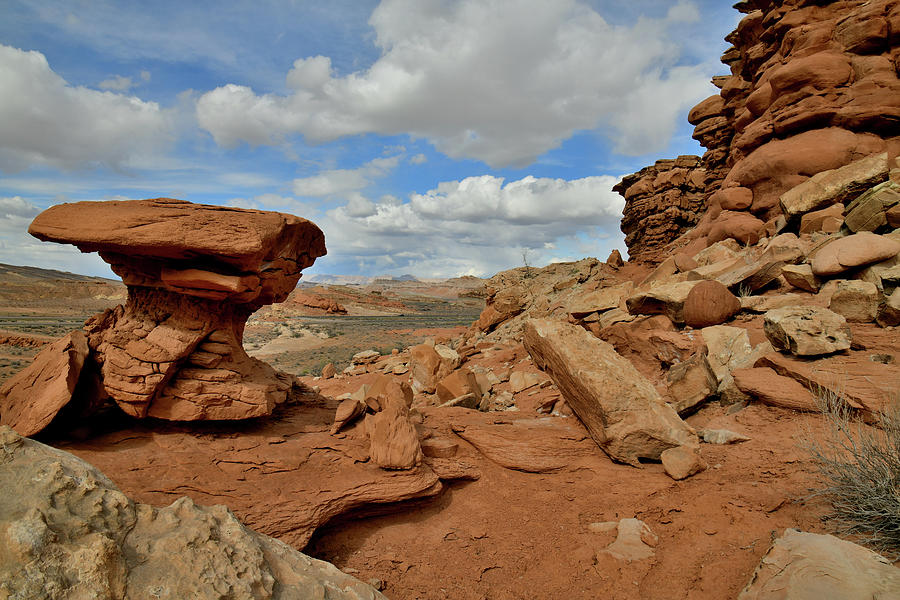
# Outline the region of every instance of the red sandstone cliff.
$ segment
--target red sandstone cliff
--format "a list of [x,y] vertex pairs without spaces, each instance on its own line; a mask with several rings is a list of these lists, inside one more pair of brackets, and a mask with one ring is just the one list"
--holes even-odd
[[745,0],[734,7],[746,15],[726,40],[734,45],[721,56],[732,74],[712,78],[721,91],[694,107],[687,118],[695,127],[693,136],[708,150],[693,168],[688,157],[659,162],[625,178],[615,189],[627,199],[622,224],[631,259],[657,262],[666,247],[694,227],[678,244],[699,248],[717,238],[740,237],[745,231],[781,216],[780,195],[819,172],[834,169],[864,157],[887,150],[891,160],[900,148],[900,0],[851,0],[832,2],[809,0]]

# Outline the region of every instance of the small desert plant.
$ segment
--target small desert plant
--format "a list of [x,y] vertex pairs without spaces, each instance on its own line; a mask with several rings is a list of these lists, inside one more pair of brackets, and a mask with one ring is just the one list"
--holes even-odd
[[821,496],[830,502],[832,509],[829,519],[840,533],[848,534],[892,558],[900,558],[900,404],[895,400],[886,404],[884,411],[878,414],[874,426],[863,422],[858,412],[847,403],[841,395],[827,390],[821,390],[817,395],[820,409],[825,419],[825,430],[822,436],[806,435],[802,445],[809,453],[826,486],[814,492],[813,496]]

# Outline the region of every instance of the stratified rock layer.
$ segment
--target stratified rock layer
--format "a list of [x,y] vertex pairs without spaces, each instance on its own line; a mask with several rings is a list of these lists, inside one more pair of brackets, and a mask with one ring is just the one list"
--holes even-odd
[[[122,278],[128,289],[128,302],[91,318],[84,327],[89,348],[87,376],[97,379],[83,388],[95,397],[78,399],[90,406],[109,398],[128,414],[137,417],[149,416],[171,420],[240,419],[270,415],[275,406],[285,401],[293,380],[245,353],[242,344],[244,326],[249,315],[265,304],[283,301],[295,287],[302,270],[326,253],[323,234],[315,224],[292,215],[196,204],[165,198],[144,201],[84,202],[54,206],[37,216],[28,231],[42,240],[73,244],[86,253],[96,251]],[[47,424],[54,413],[26,427],[12,403],[20,403],[46,375],[38,372],[48,362],[42,354],[11,387],[4,388],[0,401],[3,422],[30,436]],[[58,411],[70,398],[59,397],[52,402]],[[74,383],[68,382],[68,397],[75,391]]]
[[122,600],[126,598],[157,598],[161,600],[240,598],[259,600],[301,598],[372,600],[383,597],[379,592],[325,562],[313,559],[272,538],[249,530],[224,506],[201,507],[184,497],[161,509],[129,500],[101,471],[71,455],[17,435],[12,429],[3,426],[0,430],[0,489],[17,491],[1,495],[0,508],[0,597],[19,598]]
[[[687,118],[695,127],[693,135],[707,150],[695,168],[699,184],[672,194],[672,187],[656,183],[660,163],[625,178],[616,188],[627,200],[622,222],[630,257],[640,260],[658,260],[665,255],[665,247],[681,235],[685,223],[698,225],[686,238],[707,240],[723,212],[741,212],[767,223],[783,213],[782,195],[816,175],[882,153],[890,164],[900,151],[900,80],[898,76],[900,33],[900,4],[895,0],[852,0],[826,3],[807,0],[748,0],[734,6],[746,15],[726,40],[733,45],[721,56],[731,73],[712,78],[720,92],[696,105]],[[876,169],[859,192],[887,178],[887,169]],[[747,235],[719,222],[716,238]]]

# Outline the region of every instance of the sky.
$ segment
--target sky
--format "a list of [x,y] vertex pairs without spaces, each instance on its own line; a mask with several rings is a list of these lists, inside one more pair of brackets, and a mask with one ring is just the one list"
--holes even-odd
[[297,0],[218,1],[6,0],[0,5],[0,262],[111,277],[110,269],[94,254],[80,254],[74,247],[39,242],[25,232],[37,213],[60,202],[171,197],[197,202],[292,213],[314,221],[325,233],[328,252],[307,273],[374,276],[411,274],[421,278],[488,275],[527,263],[533,266],[626,250],[619,226],[624,200],[610,189],[622,177],[662,158],[702,153],[685,118],[692,105],[717,92],[709,78],[726,72],[719,59],[741,15],[720,0]]

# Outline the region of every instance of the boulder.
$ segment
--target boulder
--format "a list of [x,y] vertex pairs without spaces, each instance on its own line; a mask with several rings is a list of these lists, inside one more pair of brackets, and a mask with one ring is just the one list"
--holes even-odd
[[800,234],[817,232],[830,233],[836,233],[840,228],[844,221],[844,205],[839,202],[824,208],[806,213],[801,216],[799,231]]
[[900,243],[887,237],[868,232],[861,232],[849,236],[835,239],[815,252],[811,263],[813,273],[818,276],[834,276],[850,269],[886,260],[900,253]]
[[434,393],[438,382],[459,366],[460,362],[460,357],[453,349],[443,345],[434,345],[423,343],[409,348],[410,354],[409,369],[412,375],[413,392],[418,392]]
[[713,243],[728,239],[733,239],[742,244],[755,244],[763,235],[765,223],[748,212],[739,212],[723,210],[710,229],[707,238],[709,242]]
[[749,397],[736,386],[731,373],[735,369],[750,367],[761,357],[773,350],[770,343],[766,342],[755,347],[751,346],[746,329],[727,326],[713,326],[700,330],[707,347],[707,359],[718,381],[718,392],[721,403],[732,404],[749,400]]
[[665,403],[650,383],[626,360],[616,353],[613,347],[580,328],[566,323],[547,320],[530,320],[525,323],[524,343],[536,365],[550,375],[565,400],[585,426],[596,443],[614,460],[637,466],[640,458],[658,459],[664,449],[681,445],[696,445],[698,441],[693,430],[680,419],[675,411]]
[[875,320],[880,305],[882,301],[882,296],[878,289],[873,283],[855,280],[839,280],[829,302],[829,309],[834,312],[843,316],[848,322],[867,323]]
[[828,535],[802,532],[795,529],[786,529],[763,557],[737,600],[821,600],[831,598],[845,600],[867,600],[877,598],[900,597],[900,570],[893,566],[889,560],[857,544]]
[[445,403],[463,395],[472,394],[480,400],[482,393],[477,381],[475,374],[469,369],[465,367],[461,367],[447,375],[436,384],[436,393],[441,402]]
[[887,179],[889,169],[887,153],[883,152],[858,160],[835,169],[819,172],[809,179],[785,192],[779,200],[783,213],[790,218],[839,202],[843,203],[879,183]]
[[799,289],[814,293],[818,291],[821,285],[821,281],[814,274],[811,266],[807,263],[792,265],[785,265],[782,269],[782,275],[789,284]]
[[74,331],[51,344],[45,345],[30,364],[7,381],[0,389],[0,425],[10,426],[23,436],[31,436],[43,430],[72,398],[84,364],[88,358],[89,350],[85,334],[80,331]]
[[764,319],[764,331],[773,347],[800,356],[816,356],[829,354],[849,349],[851,344],[851,331],[844,317],[824,308],[806,306],[783,307],[767,312]]
[[893,292],[885,301],[885,302],[880,308],[875,321],[882,327],[897,327],[900,323],[900,286],[893,291]]
[[621,254],[618,249],[613,249],[610,254],[606,261],[606,264],[616,268],[624,266],[624,262]]
[[331,430],[331,434],[336,434],[346,425],[350,423],[366,412],[367,404],[363,401],[356,399],[350,398],[341,401],[336,410],[333,424]]
[[0,509],[0,596],[54,600],[74,598],[190,598],[198,600],[229,598],[267,598],[285,600],[318,593],[337,600],[384,599],[378,591],[323,561],[306,556],[278,540],[248,529],[223,505],[203,507],[183,496],[170,505],[158,508],[130,500],[102,472],[70,454],[18,436],[10,428],[0,427],[0,489],[17,491],[6,495]]
[[865,231],[875,231],[886,227],[888,223],[886,214],[891,208],[900,204],[900,184],[892,181],[886,181],[868,190],[847,205],[846,214],[844,221],[849,229],[854,232]]
[[794,410],[812,412],[817,411],[817,404],[814,396],[809,390],[794,379],[780,375],[770,368],[765,367],[732,370],[732,375],[738,388],[743,392],[766,404]]
[[334,363],[329,362],[322,368],[321,375],[321,379],[329,379],[333,378],[336,374],[336,369]]
[[577,295],[567,304],[567,310],[573,317],[581,319],[594,312],[603,312],[618,308],[622,305],[625,297],[633,291],[633,285],[630,281],[616,286],[601,288],[595,291]]
[[729,320],[741,310],[741,301],[730,292],[726,286],[714,279],[700,282],[689,291],[683,306],[683,316],[685,324],[691,327],[700,328],[721,324]]
[[751,206],[753,198],[752,190],[745,187],[731,187],[727,188],[722,188],[713,193],[709,201],[712,204],[718,203],[724,211],[742,211],[747,209]]
[[666,473],[674,480],[682,480],[705,470],[709,467],[706,463],[700,456],[698,449],[695,447],[688,447],[680,446],[664,450],[661,455],[661,462]]
[[379,412],[366,417],[366,428],[370,442],[370,456],[373,462],[382,468],[392,470],[403,470],[415,468],[422,460],[422,452],[415,427],[410,420],[408,409],[403,402],[395,401],[388,401]]
[[704,353],[698,352],[685,361],[674,364],[667,373],[668,402],[680,416],[692,411],[701,404],[715,395],[718,388],[718,381]]
[[640,314],[647,315],[664,314],[675,324],[684,324],[684,304],[690,292],[699,282],[694,280],[685,282],[653,285],[635,292],[626,299],[626,304],[629,312],[635,315]]

